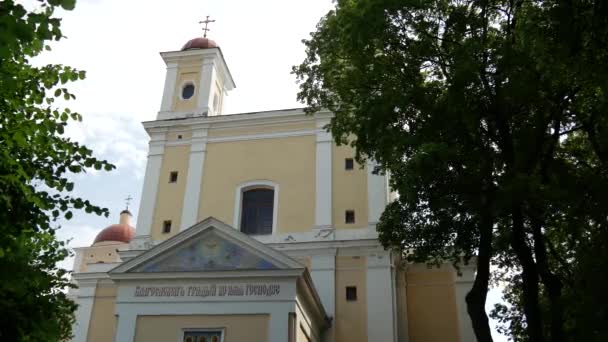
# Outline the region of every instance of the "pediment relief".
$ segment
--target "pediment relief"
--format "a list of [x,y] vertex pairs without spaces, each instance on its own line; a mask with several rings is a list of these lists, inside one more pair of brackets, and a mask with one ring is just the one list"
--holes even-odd
[[188,272],[211,271],[234,270],[250,270],[255,269],[262,270],[275,269],[280,268],[272,262],[240,245],[221,236],[216,232],[212,231],[199,236],[176,247],[131,270],[130,272]]

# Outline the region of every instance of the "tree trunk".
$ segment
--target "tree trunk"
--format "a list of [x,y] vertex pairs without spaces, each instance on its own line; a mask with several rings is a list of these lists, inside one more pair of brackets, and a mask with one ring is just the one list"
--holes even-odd
[[539,301],[539,278],[537,266],[532,256],[532,252],[526,241],[526,236],[524,226],[523,214],[519,205],[514,204],[512,211],[512,217],[513,229],[511,239],[511,245],[522,267],[523,299],[524,313],[526,317],[526,331],[530,342],[539,342],[543,341],[543,332]]
[[534,246],[535,255],[541,280],[547,292],[550,308],[550,327],[551,341],[556,342],[565,341],[565,336],[563,326],[564,319],[563,306],[561,301],[562,289],[562,285],[561,281],[550,269],[547,259],[546,247],[544,241],[541,228],[542,226],[541,222],[538,218],[532,217],[531,219],[532,223]]
[[492,238],[492,220],[486,219],[480,224],[480,242],[479,251],[477,259],[477,271],[473,286],[469,293],[466,295],[467,311],[471,319],[473,328],[478,342],[491,342],[493,341],[487,315],[485,309],[490,273],[491,246]]

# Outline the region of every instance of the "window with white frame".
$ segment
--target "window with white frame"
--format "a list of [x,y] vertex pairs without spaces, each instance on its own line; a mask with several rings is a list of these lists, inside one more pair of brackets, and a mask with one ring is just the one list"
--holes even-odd
[[185,330],[184,335],[183,342],[222,342],[223,332],[222,330]]
[[240,229],[243,233],[250,235],[259,235],[272,234],[273,229],[274,207],[274,202],[275,192],[273,188],[263,187],[256,187],[247,189],[242,192],[241,208]]

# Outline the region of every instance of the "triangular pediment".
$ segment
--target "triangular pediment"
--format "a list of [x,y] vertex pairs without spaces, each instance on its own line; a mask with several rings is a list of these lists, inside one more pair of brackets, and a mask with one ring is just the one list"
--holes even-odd
[[110,272],[114,274],[121,273],[193,272],[206,272],[238,270],[273,270],[302,268],[303,266],[286,255],[267,246],[214,218],[208,218],[145,252],[135,258],[124,263]]

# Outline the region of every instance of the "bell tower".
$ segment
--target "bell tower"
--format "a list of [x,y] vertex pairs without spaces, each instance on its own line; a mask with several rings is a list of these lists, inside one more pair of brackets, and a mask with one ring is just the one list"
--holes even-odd
[[162,120],[200,116],[213,116],[222,115],[225,97],[229,91],[235,88],[235,84],[219,47],[216,42],[206,37],[200,37],[189,40],[179,51],[164,52],[160,54],[167,67],[161,107],[156,120]]

